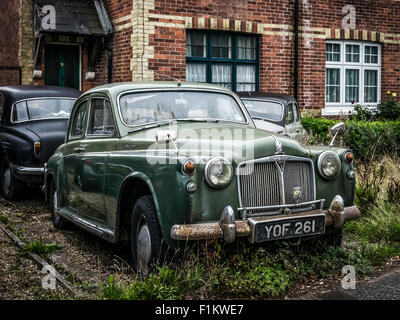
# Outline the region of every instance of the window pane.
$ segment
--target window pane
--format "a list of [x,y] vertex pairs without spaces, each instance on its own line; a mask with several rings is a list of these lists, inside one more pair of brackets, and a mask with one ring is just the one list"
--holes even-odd
[[340,62],[341,58],[340,57],[340,44],[336,44],[328,43],[326,45],[326,61],[331,62]]
[[237,59],[255,60],[256,58],[256,42],[254,37],[248,37],[238,36],[237,39]]
[[213,64],[212,67],[212,83],[217,84],[230,89],[232,88],[231,76],[232,72],[231,73],[232,66],[229,64]]
[[359,70],[350,69],[346,69],[346,79],[345,102],[347,102],[354,103],[359,102]]
[[212,44],[211,42],[212,50],[212,57],[222,58],[226,58],[230,59],[231,57],[231,36],[225,35],[212,35]]
[[377,102],[378,79],[378,71],[376,70],[365,70],[364,75],[364,101],[367,102],[372,103]]
[[193,63],[187,63],[186,70],[186,80],[189,82],[206,82],[206,66],[205,64]]
[[237,86],[236,91],[255,91],[256,89],[255,82],[256,84],[256,67],[253,65],[238,65],[236,69],[236,74]]
[[186,44],[186,55],[189,57],[206,57],[206,36],[205,34],[195,33],[187,33]]
[[86,100],[85,102],[84,102],[80,105],[79,106],[74,116],[73,123],[71,131],[71,136],[81,136],[83,132],[84,124],[84,118],[86,110],[87,104]]
[[359,63],[360,61],[360,45],[346,45],[346,62],[354,62]]
[[326,102],[330,102],[335,103],[340,102],[340,69],[326,69]]
[[370,63],[377,64],[378,62],[378,47],[374,46],[365,46],[365,55],[364,53],[365,59],[365,63]]
[[92,101],[92,105],[90,113],[90,119],[89,123],[88,134],[99,135],[112,135],[114,132],[115,126],[114,128],[114,123],[110,107],[110,104],[106,100],[102,99],[95,99]]
[[13,108],[13,115],[12,119],[14,122],[21,121],[25,121],[29,120],[29,119],[26,102],[24,101],[22,102],[16,103]]
[[286,124],[290,124],[294,122],[294,120],[293,105],[291,104],[288,105],[287,113],[285,121]]

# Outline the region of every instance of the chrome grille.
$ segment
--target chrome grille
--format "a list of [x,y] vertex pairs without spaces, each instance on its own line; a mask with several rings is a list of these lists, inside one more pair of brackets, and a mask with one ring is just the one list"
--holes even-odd
[[[292,209],[292,205],[306,203],[311,202],[315,200],[315,182],[313,162],[309,159],[290,156],[280,155],[243,163],[238,165],[238,184],[240,208],[244,215],[248,214],[267,213],[282,213],[285,205],[289,205]],[[302,197],[296,200],[292,197],[295,187],[301,191]],[[303,211],[311,209],[309,203],[307,206],[296,211]],[[278,209],[277,206],[284,206]]]
[[310,172],[311,168],[309,163],[305,162],[292,162],[290,161],[285,164],[284,176],[285,196],[285,204],[294,204],[296,203],[293,197],[293,189],[300,186],[303,196],[300,202],[306,202],[314,200],[313,195],[313,182],[311,179]]

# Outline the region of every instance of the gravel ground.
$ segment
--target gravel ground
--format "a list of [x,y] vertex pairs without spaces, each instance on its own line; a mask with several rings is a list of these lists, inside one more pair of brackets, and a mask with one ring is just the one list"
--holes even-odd
[[55,290],[44,290],[41,285],[43,276],[38,267],[34,262],[22,254],[17,246],[0,230],[0,300],[26,300],[49,299],[64,299],[69,298],[69,294],[62,287],[58,285]]

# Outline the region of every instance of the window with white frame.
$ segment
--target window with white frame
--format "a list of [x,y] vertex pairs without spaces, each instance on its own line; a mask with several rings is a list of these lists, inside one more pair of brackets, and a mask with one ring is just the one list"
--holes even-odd
[[353,110],[354,105],[359,104],[373,107],[380,103],[380,85],[381,63],[381,49],[380,44],[343,41],[327,41],[326,46],[326,67],[325,90],[325,105],[324,114],[339,114],[341,111],[347,113]]

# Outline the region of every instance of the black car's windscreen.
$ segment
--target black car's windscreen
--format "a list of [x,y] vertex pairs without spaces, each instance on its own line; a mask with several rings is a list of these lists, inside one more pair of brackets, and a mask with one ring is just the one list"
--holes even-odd
[[130,126],[168,120],[181,119],[205,120],[209,119],[214,120],[220,120],[234,122],[245,122],[246,118],[241,108],[234,98],[230,95],[210,92],[176,91],[165,91],[161,92],[132,93],[123,95],[120,99],[120,109],[122,117],[125,123]]
[[71,110],[76,99],[67,99],[47,98],[45,99],[35,99],[22,101],[17,103],[13,106],[12,115],[12,121],[15,122],[53,118],[69,118]]
[[248,100],[242,99],[251,116],[256,117],[262,118],[273,121],[281,121],[283,116],[284,109],[283,105],[277,102],[268,101],[252,100]]

